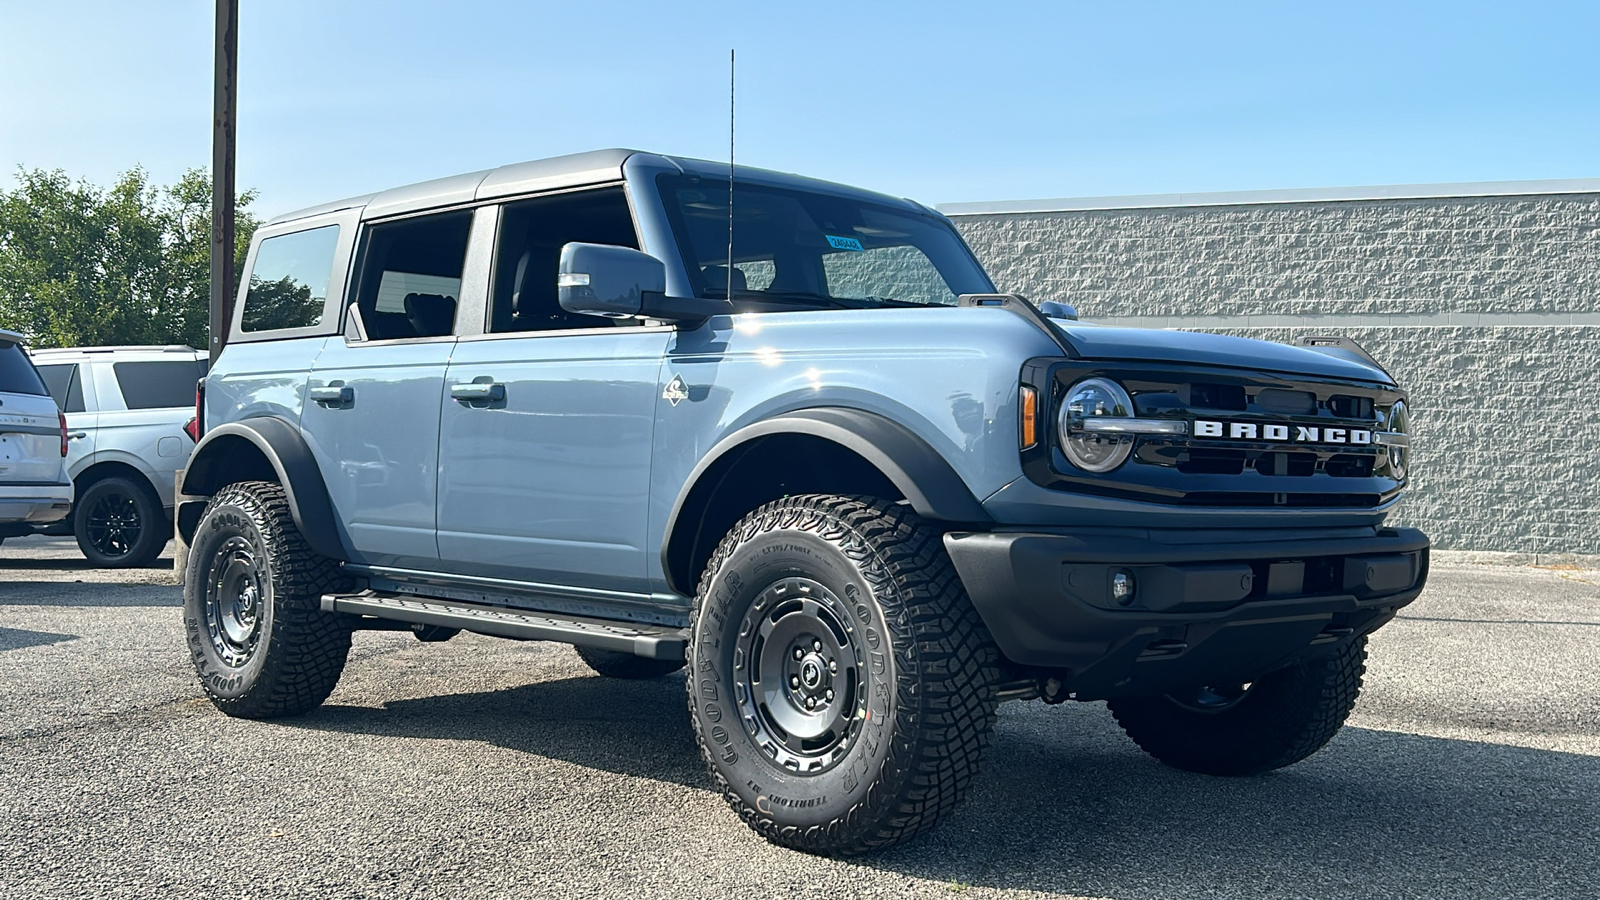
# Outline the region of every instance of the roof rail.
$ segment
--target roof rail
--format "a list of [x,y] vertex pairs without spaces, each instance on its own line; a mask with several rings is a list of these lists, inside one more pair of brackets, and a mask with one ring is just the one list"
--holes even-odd
[[110,353],[128,351],[163,352],[198,353],[203,351],[184,345],[114,345],[112,346],[49,348],[32,351],[36,354],[45,353]]

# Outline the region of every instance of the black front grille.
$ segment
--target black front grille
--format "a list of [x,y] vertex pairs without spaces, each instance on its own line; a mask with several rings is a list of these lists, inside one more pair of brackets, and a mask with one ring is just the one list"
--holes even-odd
[[1180,452],[1174,465],[1180,473],[1198,475],[1237,475],[1243,473],[1246,460],[1246,452],[1238,450],[1194,448]]
[[1259,455],[1253,466],[1259,474],[1305,477],[1315,474],[1319,461],[1318,454],[1314,452],[1267,452]]
[[1266,476],[1303,478],[1322,474],[1336,478],[1364,478],[1373,476],[1379,455],[1376,448],[1367,448],[1360,452],[1337,452],[1325,449],[1278,450],[1219,448],[1187,446],[1183,441],[1169,438],[1147,438],[1142,440],[1132,460],[1132,464],[1168,467],[1186,475],[1215,475],[1232,476],[1255,474]]
[[1384,449],[1374,444],[1349,444],[1320,439],[1329,428],[1352,432],[1381,430],[1378,412],[1404,395],[1385,384],[1179,364],[1139,363],[1098,364],[1090,360],[1054,361],[1024,368],[1023,381],[1039,388],[1045,404],[1042,418],[1049,423],[1073,384],[1086,377],[1107,377],[1127,389],[1137,417],[1188,422],[1186,434],[1153,434],[1136,437],[1130,460],[1103,475],[1079,470],[1067,460],[1052,427],[1036,446],[1022,452],[1024,472],[1031,481],[1046,487],[1184,506],[1368,508],[1382,507],[1402,486],[1386,468]]

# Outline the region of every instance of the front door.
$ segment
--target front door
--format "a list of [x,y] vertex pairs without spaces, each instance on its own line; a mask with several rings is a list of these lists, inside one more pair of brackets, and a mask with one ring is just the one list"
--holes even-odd
[[504,206],[497,234],[484,334],[460,340],[447,370],[440,436],[438,539],[442,569],[460,574],[576,589],[544,592],[599,603],[598,614],[649,601],[646,537],[652,436],[660,367],[671,329],[566,312],[557,303],[557,270],[562,245],[575,241],[638,247],[625,190],[612,186],[524,200]]
[[646,534],[653,425],[660,369],[669,329],[629,328],[462,340],[448,366],[440,439],[438,539],[443,565],[461,573],[626,592],[648,592]]

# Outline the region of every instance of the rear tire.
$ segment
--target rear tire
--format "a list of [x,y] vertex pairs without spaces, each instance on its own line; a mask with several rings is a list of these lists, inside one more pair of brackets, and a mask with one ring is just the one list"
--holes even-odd
[[1299,762],[1324,746],[1343,725],[1359,693],[1363,677],[1366,637],[1354,639],[1331,655],[1300,663],[1262,677],[1247,687],[1203,687],[1179,696],[1125,698],[1108,701],[1108,706],[1125,732],[1147,753],[1169,766],[1197,773],[1226,776],[1253,776]]
[[351,645],[352,617],[320,611],[321,594],[349,589],[349,581],[336,562],[312,552],[295,525],[282,486],[267,482],[241,482],[224,487],[210,500],[195,530],[184,578],[184,614],[187,643],[202,687],[214,706],[230,716],[258,719],[302,713],[321,704],[332,691],[342,672]]
[[73,514],[73,532],[81,551],[93,566],[104,568],[132,568],[149,566],[159,555],[169,538],[165,512],[150,486],[124,477],[107,477],[94,482],[77,497]]
[[633,654],[585,646],[575,646],[577,653],[592,670],[603,676],[614,678],[635,680],[661,677],[684,668],[686,662],[645,658]]
[[773,843],[813,853],[852,854],[902,843],[930,828],[957,804],[976,771],[995,719],[999,653],[966,593],[943,547],[941,535],[906,507],[868,498],[802,494],[771,503],[748,515],[724,537],[707,566],[695,601],[686,688],[695,737],[718,791],[751,828]]

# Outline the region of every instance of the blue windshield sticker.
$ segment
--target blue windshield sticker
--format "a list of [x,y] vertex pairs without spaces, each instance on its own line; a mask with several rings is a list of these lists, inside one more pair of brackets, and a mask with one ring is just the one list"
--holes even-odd
[[864,252],[865,249],[859,240],[852,237],[848,237],[829,235],[825,235],[826,239],[834,249]]

